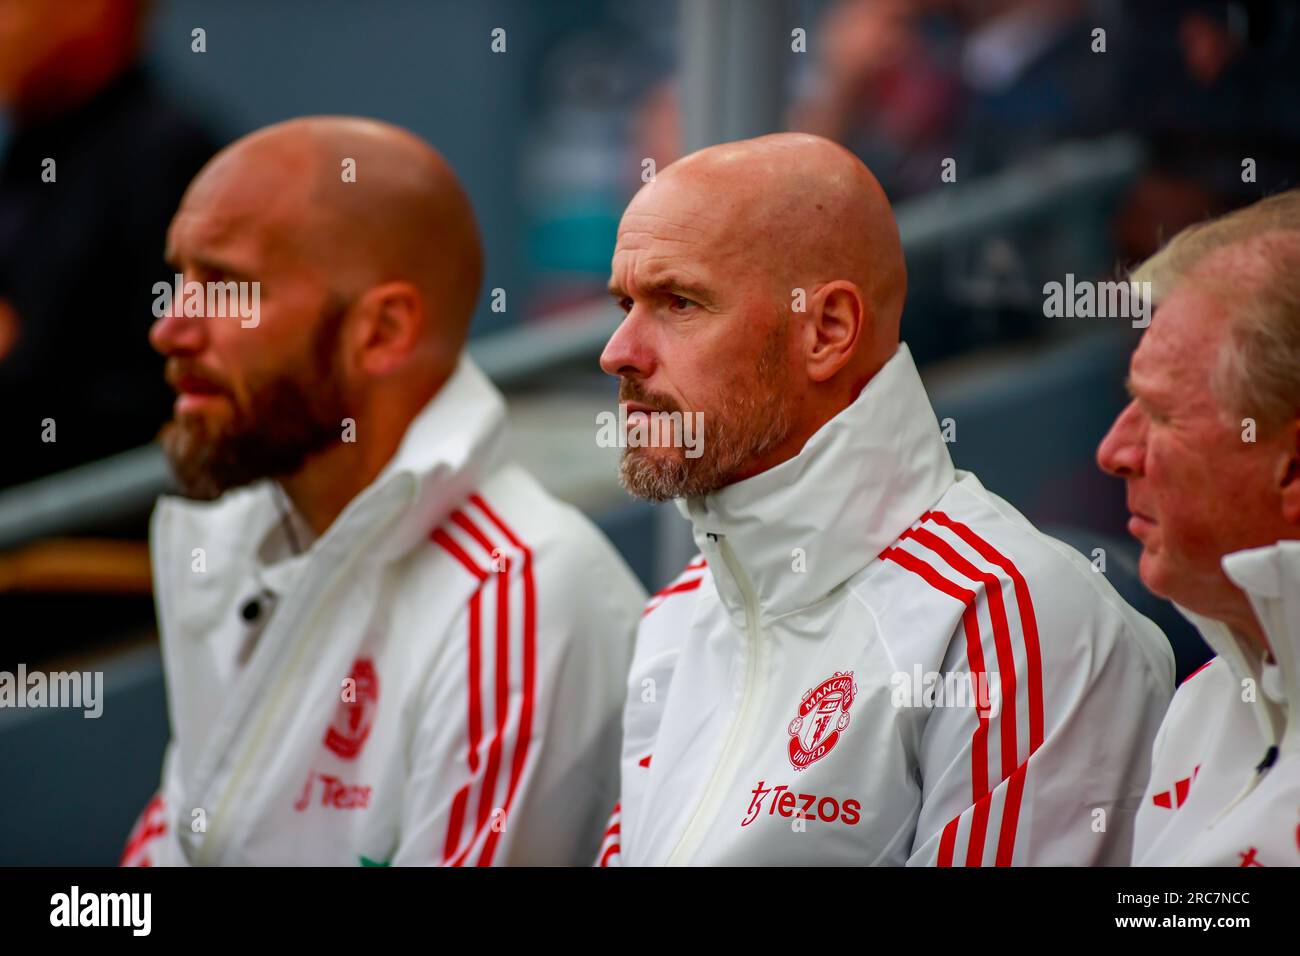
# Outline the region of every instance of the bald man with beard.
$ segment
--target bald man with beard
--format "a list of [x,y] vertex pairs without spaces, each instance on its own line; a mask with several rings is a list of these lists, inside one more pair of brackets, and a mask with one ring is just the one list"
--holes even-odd
[[[172,732],[160,792],[144,811],[123,857],[127,864],[497,865],[589,863],[617,788],[618,722],[632,637],[644,594],[615,550],[576,510],[555,500],[508,457],[503,398],[463,352],[483,271],[473,210],[449,166],[435,150],[405,130],[363,119],[319,117],[285,122],[245,137],[216,156],[191,184],[169,229],[166,251],[186,290],[155,323],[150,336],[178,398],[161,440],[185,498],[164,497],[153,514],[151,545]],[[194,314],[190,290],[240,288],[256,315]]]
[[[627,314],[600,359],[605,372],[618,377],[629,428],[647,439],[628,443],[620,474],[630,493],[651,500],[672,500],[691,523],[700,554],[648,604],[639,629],[625,707],[621,798],[597,859],[606,864],[772,864],[989,865],[1126,863],[1152,742],[1172,692],[1173,657],[1161,631],[1126,605],[1083,556],[1043,534],[970,474],[954,469],[917,370],[899,335],[907,272],[889,203],[869,171],[845,149],[815,136],[782,134],[702,150],[674,164],[641,189],[623,214],[609,289]],[[702,420],[702,447],[689,456],[676,440],[683,415]]]

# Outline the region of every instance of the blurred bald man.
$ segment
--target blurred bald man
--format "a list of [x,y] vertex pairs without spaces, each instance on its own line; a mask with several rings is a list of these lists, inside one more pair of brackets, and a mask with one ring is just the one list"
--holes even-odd
[[152,864],[475,865],[589,863],[617,788],[618,721],[634,626],[644,595],[618,554],[576,510],[555,500],[508,458],[503,398],[463,352],[482,274],[480,242],[468,200],[443,157],[411,133],[376,121],[322,117],[291,121],[256,132],[216,155],[190,186],[169,229],[166,252],[185,283],[150,333],[179,397],[161,439],[184,494],[193,500],[164,498],[154,514],[150,538],[172,730],[160,789],[130,839],[123,862]]
[[1152,778],[1138,816],[1133,862],[1138,865],[1300,866],[1300,189],[1291,189],[1224,216],[1187,228],[1134,272],[1134,281],[1149,283],[1157,309],[1131,360],[1128,388],[1133,397],[1097,450],[1101,468],[1126,481],[1131,533],[1142,543],[1140,575],[1150,591],[1174,601],[1217,655],[1179,687],[1155,744]]
[[[885,196],[867,169],[842,147],[814,136],[782,134],[703,150],[667,168],[633,198],[619,229],[609,288],[627,314],[601,356],[605,371],[620,378],[629,429],[621,476],[630,493],[653,500],[673,499],[692,525],[700,555],[646,606],[629,679],[618,824],[597,859],[635,864],[1121,864],[1127,861],[1152,738],[1171,695],[1174,658],[1160,630],[1127,606],[1082,556],[1042,534],[970,474],[954,470],[921,380],[898,331],[907,282],[898,231]],[[679,448],[676,416],[702,424],[702,446]]]

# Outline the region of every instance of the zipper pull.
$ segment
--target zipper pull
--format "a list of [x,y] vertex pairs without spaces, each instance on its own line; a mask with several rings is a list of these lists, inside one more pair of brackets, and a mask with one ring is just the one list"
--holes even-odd
[[1263,759],[1255,769],[1257,774],[1262,774],[1273,766],[1279,754],[1279,750],[1278,746],[1274,745],[1269,747]]

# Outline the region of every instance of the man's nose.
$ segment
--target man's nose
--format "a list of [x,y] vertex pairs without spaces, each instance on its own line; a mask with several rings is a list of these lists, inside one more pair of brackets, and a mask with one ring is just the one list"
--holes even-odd
[[1097,448],[1097,463],[1102,470],[1118,477],[1132,477],[1141,474],[1145,455],[1144,428],[1136,402],[1130,402],[1117,418]]
[[603,371],[612,376],[647,377],[652,370],[653,362],[649,351],[642,339],[642,331],[639,320],[634,310],[627,314],[607,343],[600,357],[600,365]]
[[175,303],[167,313],[156,319],[149,332],[149,340],[153,348],[162,355],[169,356],[198,354],[206,347],[207,339],[206,320],[202,317],[184,315],[179,303]]

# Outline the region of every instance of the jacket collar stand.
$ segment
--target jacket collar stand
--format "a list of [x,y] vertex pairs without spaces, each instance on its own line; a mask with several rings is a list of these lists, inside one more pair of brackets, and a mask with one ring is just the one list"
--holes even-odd
[[[506,442],[504,402],[500,394],[466,355],[440,390],[412,420],[395,455],[375,480],[352,500],[324,534],[309,547],[312,553],[326,552],[340,558],[364,546],[363,560],[387,561],[402,556],[421,541],[503,461]],[[281,518],[273,497],[278,492],[264,481],[236,494],[250,495],[252,507],[245,513],[247,520],[233,529],[219,502],[194,502],[168,496],[161,505],[173,516],[172,526],[178,548],[199,530],[259,546]]]
[[767,471],[704,496],[677,500],[678,509],[692,522],[695,541],[709,562],[718,591],[733,618],[743,620],[745,603],[742,587],[731,573],[721,550],[723,539],[754,592],[761,620],[769,620],[818,602],[868,564],[944,494],[956,476],[927,395],[907,346],[903,344],[866,386],[855,401],[818,430],[795,457]]
[[[1287,739],[1288,746],[1300,748],[1300,540],[1285,540],[1273,545],[1230,553],[1221,560],[1227,577],[1245,592],[1268,640],[1279,679],[1276,687],[1266,687],[1264,674],[1266,667],[1263,654],[1253,642],[1233,631],[1223,623],[1175,605],[1196,626],[1213,651],[1222,658],[1239,681],[1249,678],[1255,682],[1255,713],[1266,735],[1272,740]],[[1281,695],[1281,703],[1270,701],[1269,689]]]

